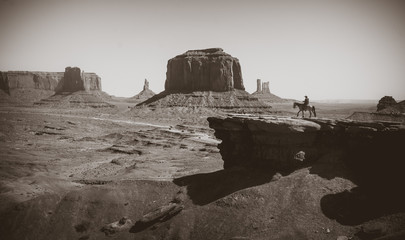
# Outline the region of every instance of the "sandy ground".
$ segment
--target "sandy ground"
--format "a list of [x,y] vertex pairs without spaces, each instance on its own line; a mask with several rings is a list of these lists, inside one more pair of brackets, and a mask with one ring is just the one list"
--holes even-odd
[[[355,222],[342,221],[328,214],[328,209],[337,209],[337,214],[347,214],[347,202],[341,203],[335,199],[357,187],[350,179],[344,167],[332,157],[320,161],[317,165],[287,174],[272,172],[248,172],[241,170],[223,171],[221,155],[217,148],[218,141],[209,127],[205,117],[227,114],[216,110],[179,108],[169,109],[128,108],[135,104],[117,102],[114,110],[86,109],[62,109],[22,106],[0,106],[0,233],[8,239],[232,239],[337,239],[340,235],[360,240],[356,234],[362,225],[370,221],[379,223],[384,216],[380,214],[368,215]],[[163,206],[180,196],[185,209],[176,216],[163,222],[141,230],[127,230],[108,237],[100,230],[104,225],[117,221],[124,216],[129,217],[134,222],[157,207]],[[324,117],[345,117],[357,110],[368,109],[373,106],[343,106],[339,108],[323,105],[318,108],[318,114]],[[396,211],[390,214],[389,232],[405,228],[404,213]],[[274,114],[295,116],[296,112],[290,104],[273,106]],[[358,212],[354,211],[353,216],[363,216],[370,208]]]
[[2,197],[21,201],[25,201],[47,192],[57,192],[81,186],[79,183],[96,180],[109,182],[119,180],[131,180],[135,179],[152,180],[170,180],[176,177],[197,173],[214,171],[222,168],[220,155],[216,147],[218,141],[213,136],[213,132],[204,126],[193,126],[147,122],[128,119],[121,119],[105,114],[92,114],[91,111],[81,115],[72,115],[69,111],[56,113],[52,109],[18,108],[0,110],[0,134],[1,138],[0,147],[1,164],[0,171]]

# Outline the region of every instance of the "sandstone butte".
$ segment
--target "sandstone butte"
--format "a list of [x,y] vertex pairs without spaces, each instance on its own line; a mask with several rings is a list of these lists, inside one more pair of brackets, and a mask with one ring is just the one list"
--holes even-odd
[[190,50],[169,60],[167,65],[167,69],[165,86],[165,90],[170,91],[186,92],[195,91],[214,91],[218,92],[229,91],[235,89],[244,90],[241,67],[238,59],[226,53],[220,48],[209,48],[211,49],[195,50]]
[[0,90],[2,90],[3,95],[20,102],[35,102],[50,97],[56,93],[82,91],[101,91],[101,79],[97,74],[85,72],[76,67],[66,67],[64,72],[51,72],[29,71],[14,71],[0,72]]
[[288,99],[284,99],[275,95],[270,92],[269,82],[261,82],[261,79],[257,79],[257,90],[251,94],[253,96],[264,102],[273,103],[293,102],[295,100]]
[[333,159],[344,162],[358,176],[360,181],[371,182],[376,185],[381,186],[388,182],[391,187],[405,183],[405,176],[403,172],[405,165],[403,154],[403,148],[405,140],[405,127],[402,123],[390,122],[379,122],[373,121],[367,122],[347,120],[315,119],[301,119],[285,117],[234,115],[226,118],[214,117],[208,118],[209,126],[215,130],[215,136],[223,141],[218,146],[224,162],[224,168],[228,169],[236,167],[253,168],[266,168],[278,171],[291,171],[298,168],[309,166],[318,161],[329,161]]
[[194,50],[190,50],[169,60],[168,60],[165,85],[164,91],[137,105],[143,105],[165,107],[180,107],[184,106],[191,107],[231,108],[272,108],[264,103],[263,103],[245,91],[242,75],[241,66],[238,59],[226,53],[220,48],[209,48],[211,49]]

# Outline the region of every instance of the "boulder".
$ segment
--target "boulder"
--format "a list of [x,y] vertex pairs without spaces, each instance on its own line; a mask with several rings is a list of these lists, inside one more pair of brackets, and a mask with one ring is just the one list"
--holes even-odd
[[120,220],[106,225],[102,227],[101,231],[105,233],[106,236],[109,236],[121,231],[127,230],[131,228],[133,224],[132,223],[131,219],[130,219],[127,217],[122,217]]
[[133,227],[131,228],[131,232],[139,232],[157,223],[166,221],[179,213],[184,209],[184,205],[172,202],[168,204],[155,209],[148,213],[144,215],[141,219],[137,221]]
[[190,50],[169,60],[167,65],[167,69],[165,87],[166,91],[186,92],[199,91],[215,91],[220,92],[229,91],[235,89],[244,90],[241,67],[238,59],[226,53],[220,48],[209,48],[211,49],[194,50]]

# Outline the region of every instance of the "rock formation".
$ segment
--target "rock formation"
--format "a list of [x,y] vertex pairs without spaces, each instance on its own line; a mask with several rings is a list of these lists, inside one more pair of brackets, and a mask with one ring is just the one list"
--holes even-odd
[[295,101],[293,100],[284,99],[275,95],[270,92],[269,86],[269,82],[261,82],[261,79],[257,79],[257,89],[253,94],[252,92],[252,96],[256,97],[260,100],[264,102],[273,103],[277,103]]
[[101,79],[96,74],[92,73],[87,73],[81,72],[80,68],[76,67],[66,67],[65,70],[63,78],[61,82],[61,85],[60,90],[59,88],[57,92],[66,92],[87,91],[101,91]]
[[263,92],[262,91],[261,79],[260,81],[260,79],[257,79],[257,88],[256,92],[259,93]]
[[379,100],[377,107],[377,111],[380,111],[386,108],[397,104],[397,103],[393,97],[391,96],[385,96]]
[[162,92],[143,102],[137,105],[143,105],[165,107],[199,107],[222,108],[231,109],[236,108],[240,109],[253,108],[270,109],[270,106],[259,101],[244,90],[241,68],[239,60],[226,53],[220,48],[212,48],[201,50],[190,50],[169,60],[167,66],[167,78],[165,84],[165,91]]
[[11,97],[7,99],[18,102],[35,102],[50,97],[56,93],[82,91],[101,91],[101,78],[94,73],[90,73],[80,72],[80,68],[73,67],[75,68],[67,67],[64,72],[50,72],[28,71],[16,71],[0,72],[0,90]]
[[145,79],[144,84],[143,91],[149,90],[149,83],[147,79]]
[[402,101],[397,103],[395,99],[391,96],[384,96],[384,97],[380,99],[377,105],[377,112],[383,114],[400,114],[405,113],[405,101]]
[[6,72],[0,72],[0,90],[9,96],[8,100],[12,102],[34,102],[39,100],[50,96],[54,94],[59,85],[59,83],[63,77],[63,72],[40,72],[18,71],[10,71]]
[[167,65],[167,69],[165,87],[166,91],[184,92],[199,91],[215,91],[220,92],[229,91],[235,89],[244,90],[241,68],[239,60],[226,53],[220,48],[210,48],[212,49],[194,50],[190,50],[169,60]]
[[49,107],[68,108],[73,107],[77,107],[81,108],[86,107],[98,108],[111,107],[115,106],[107,102],[111,97],[106,93],[101,91],[101,78],[94,73],[87,73],[83,72],[77,67],[66,67],[62,78],[58,84],[55,94],[47,98],[42,99],[34,104],[38,105],[45,105]]
[[149,89],[149,83],[147,79],[145,79],[143,89],[141,92],[134,96],[128,99],[128,102],[137,103],[144,101],[156,95],[153,91]]
[[215,136],[223,141],[218,146],[223,159],[225,169],[237,166],[257,168],[269,167],[274,170],[279,170],[295,168],[301,164],[297,159],[304,154],[305,158],[304,163],[312,163],[330,154],[339,153],[343,156],[345,161],[357,171],[362,171],[362,168],[370,168],[366,171],[377,171],[389,168],[388,172],[377,174],[381,180],[381,175],[390,174],[399,169],[403,171],[404,162],[398,156],[403,155],[402,151],[405,140],[405,127],[398,123],[376,122],[359,122],[348,120],[310,119],[299,119],[284,117],[255,117],[233,116],[235,117],[222,118],[212,117],[208,119],[210,127],[215,130]]

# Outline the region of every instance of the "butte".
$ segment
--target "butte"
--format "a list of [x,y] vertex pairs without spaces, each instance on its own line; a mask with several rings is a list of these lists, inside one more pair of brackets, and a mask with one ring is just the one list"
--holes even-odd
[[138,104],[137,106],[162,107],[200,107],[226,109],[254,109],[255,112],[259,109],[265,110],[272,107],[260,101],[246,92],[243,83],[241,67],[238,59],[226,53],[220,48],[209,48],[211,49],[194,50],[190,50],[169,60],[168,60],[165,85],[164,91]]
[[87,73],[81,72],[80,68],[76,67],[67,67],[62,78],[59,82],[54,95],[35,103],[36,105],[40,105],[60,107],[77,107],[81,108],[86,107],[98,108],[109,107],[115,107],[106,101],[111,99],[108,94],[102,91],[101,86],[101,78],[94,73]]

